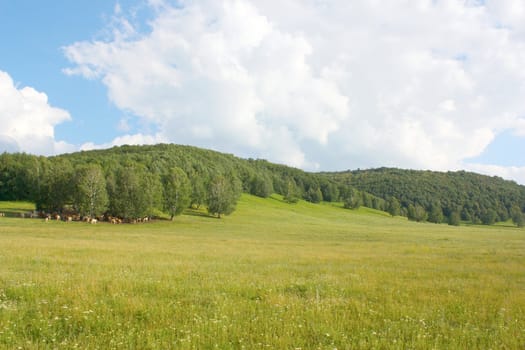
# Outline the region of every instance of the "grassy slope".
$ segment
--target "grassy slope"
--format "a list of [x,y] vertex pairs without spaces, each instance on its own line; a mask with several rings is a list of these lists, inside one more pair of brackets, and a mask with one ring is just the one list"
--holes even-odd
[[315,205],[302,202],[295,205],[284,204],[278,197],[265,200],[244,195],[234,215],[219,220],[202,216],[196,211],[177,218],[175,223],[161,222],[144,225],[120,225],[49,222],[28,219],[0,218],[0,348],[115,348],[279,348],[326,349],[367,348],[524,348],[525,337],[525,231],[506,227],[453,227],[442,225],[413,223],[364,208],[357,211],[344,210],[329,204]]

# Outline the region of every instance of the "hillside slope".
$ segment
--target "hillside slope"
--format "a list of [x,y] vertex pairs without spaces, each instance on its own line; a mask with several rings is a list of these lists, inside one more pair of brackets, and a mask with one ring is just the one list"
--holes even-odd
[[469,222],[490,224],[497,221],[505,221],[513,217],[523,218],[525,207],[525,187],[504,179],[465,172],[434,172],[383,168],[377,169],[327,173],[310,173],[299,169],[272,163],[264,160],[244,159],[232,155],[190,146],[166,144],[140,146],[123,146],[102,150],[84,151],[52,157],[40,157],[24,154],[0,154],[0,200],[24,200],[36,202],[37,206],[59,209],[61,204],[71,202],[71,198],[55,198],[66,193],[70,180],[74,178],[80,168],[88,164],[96,164],[102,168],[110,187],[120,169],[140,168],[143,173],[156,177],[162,177],[175,167],[182,169],[191,181],[194,190],[198,187],[205,189],[213,177],[219,175],[238,180],[244,192],[266,198],[272,193],[282,194],[291,202],[301,198],[314,203],[344,201],[352,201],[352,207],[364,206],[384,211],[389,210],[391,198],[397,199],[401,206],[399,214],[411,218],[412,212],[420,213],[422,219],[437,222],[448,221],[455,216]]
[[513,210],[517,209],[521,211],[525,210],[525,187],[498,177],[492,177],[464,171],[450,172],[420,171],[388,168],[330,173],[323,174],[338,183],[345,184],[385,199],[392,197],[397,198],[405,209],[412,205],[420,205],[430,212],[434,206],[442,209],[445,216],[449,216],[452,212],[459,212],[463,220],[481,222],[488,215],[495,215],[495,221],[505,221],[511,217]]

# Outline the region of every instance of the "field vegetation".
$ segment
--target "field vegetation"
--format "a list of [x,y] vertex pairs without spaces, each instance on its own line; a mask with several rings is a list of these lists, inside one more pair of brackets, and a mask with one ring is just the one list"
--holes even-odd
[[159,220],[145,224],[110,225],[14,218],[15,214],[32,209],[30,203],[0,202],[0,211],[10,214],[0,218],[0,348],[18,349],[323,349],[524,349],[525,343],[525,230],[514,226],[454,226],[412,222],[402,217],[363,207],[355,210],[345,210],[342,203],[311,204],[301,200],[291,205],[277,194],[265,199],[243,194],[233,215],[220,220],[206,215],[204,209],[188,209],[173,221]]

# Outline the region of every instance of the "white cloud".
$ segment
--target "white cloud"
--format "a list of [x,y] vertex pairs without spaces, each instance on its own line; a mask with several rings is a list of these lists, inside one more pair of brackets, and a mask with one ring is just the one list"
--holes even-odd
[[209,147],[246,156],[258,156],[302,167],[334,169],[380,166],[450,169],[463,166],[463,160],[480,155],[496,135],[506,129],[523,130],[525,83],[525,43],[524,32],[525,14],[521,1],[381,1],[258,0],[183,1],[181,6],[170,6],[168,1],[150,1],[150,6],[158,10],[148,33],[137,34],[125,18],[121,18],[122,30],[105,42],[77,42],[63,49],[73,65],[65,72],[100,80],[107,86],[109,98],[115,105],[158,127],[160,138],[173,142]]
[[0,71],[0,126],[0,151],[16,152],[21,151],[36,154],[48,155],[72,151],[74,147],[62,141],[55,140],[54,131],[54,126],[71,119],[67,111],[49,105],[47,95],[30,87],[19,88],[15,86],[11,77],[5,72]]
[[495,165],[477,164],[466,164],[464,168],[467,170],[491,176],[498,176],[509,180],[513,180],[520,184],[525,185],[525,167],[507,166],[507,167]]
[[517,120],[516,119],[514,131],[517,136],[525,137],[525,117]]
[[102,144],[96,144],[91,142],[85,143],[80,146],[80,151],[85,151],[97,149],[105,149],[110,148],[115,146],[130,145],[148,145],[160,143],[165,143],[168,141],[160,135],[146,135],[139,133],[137,134],[129,135],[125,135],[117,137],[110,142]]

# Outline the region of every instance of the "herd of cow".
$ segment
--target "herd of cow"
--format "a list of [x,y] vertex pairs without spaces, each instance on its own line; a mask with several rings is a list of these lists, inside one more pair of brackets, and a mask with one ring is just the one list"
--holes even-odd
[[[71,222],[75,221],[80,222],[84,222],[92,224],[96,224],[99,222],[107,222],[112,224],[133,223],[133,224],[140,223],[144,223],[148,222],[152,219],[149,217],[130,219],[126,219],[112,216],[108,215],[104,215],[93,217],[89,216],[82,216],[78,214],[67,214],[49,213],[34,211],[30,212],[22,213],[17,214],[21,218],[38,218],[42,219],[46,222],[53,221],[58,221]],[[0,217],[5,217],[5,213],[0,212]]]

